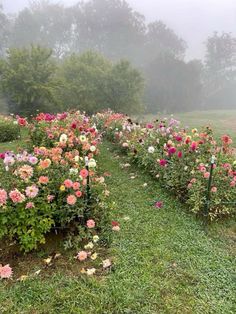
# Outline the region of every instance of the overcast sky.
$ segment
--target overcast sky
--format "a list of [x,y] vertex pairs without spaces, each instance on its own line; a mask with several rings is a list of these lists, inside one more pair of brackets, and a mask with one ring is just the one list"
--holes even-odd
[[[147,17],[148,21],[152,21],[158,19],[162,20],[170,27],[174,29],[176,33],[188,42],[189,49],[186,55],[190,58],[200,58],[204,55],[203,43],[206,39],[208,35],[212,34],[214,30],[231,32],[236,34],[236,0],[127,0],[132,7]],[[6,12],[14,13],[26,6],[29,1],[27,0],[0,0],[2,3]],[[52,0],[52,2],[60,2],[69,5],[76,3],[79,0],[62,0],[60,1]]]

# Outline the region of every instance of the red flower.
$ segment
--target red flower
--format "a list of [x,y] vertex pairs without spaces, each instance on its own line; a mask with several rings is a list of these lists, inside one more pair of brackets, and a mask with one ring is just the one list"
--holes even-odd
[[116,221],[112,221],[111,223],[113,227],[118,226],[119,226],[119,223]]

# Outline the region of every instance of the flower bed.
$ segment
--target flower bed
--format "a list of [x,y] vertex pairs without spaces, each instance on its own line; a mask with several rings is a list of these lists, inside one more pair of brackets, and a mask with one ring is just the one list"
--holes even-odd
[[[32,149],[30,153],[25,151],[15,154],[11,152],[1,153],[2,161],[0,168],[1,177],[0,198],[0,238],[6,237],[17,240],[23,250],[28,251],[37,248],[38,243],[45,243],[45,234],[53,228],[75,230],[83,237],[88,238],[95,235],[93,229],[106,229],[109,215],[104,199],[108,193],[106,193],[106,185],[103,177],[98,174],[97,170],[96,157],[99,153],[98,146],[100,135],[95,126],[92,125],[90,119],[84,115],[78,112],[59,114],[54,116],[47,114],[39,114],[30,126]],[[92,221],[94,228],[90,228]],[[28,127],[27,123],[23,124]]]
[[[212,129],[206,128],[200,132],[196,129],[189,131],[180,127],[180,123],[172,118],[161,120],[157,120],[153,123],[149,123],[144,126],[137,123],[133,123],[131,119],[121,114],[115,114],[112,112],[98,113],[94,118],[96,122],[105,132],[108,139],[113,141],[123,152],[127,153],[131,160],[144,168],[154,176],[167,189],[183,201],[188,203],[190,210],[197,214],[207,214],[212,219],[233,215],[236,213],[236,162],[230,146],[232,142],[228,136],[222,136],[222,146],[219,147],[214,139]],[[216,158],[216,162],[213,166],[213,179],[208,196],[207,191],[208,181],[210,176],[211,160],[213,154]]]

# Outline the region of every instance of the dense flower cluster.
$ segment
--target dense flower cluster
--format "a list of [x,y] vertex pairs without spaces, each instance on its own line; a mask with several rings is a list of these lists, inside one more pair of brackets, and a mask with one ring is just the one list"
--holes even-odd
[[[0,239],[4,236],[17,239],[23,249],[27,251],[36,248],[37,244],[46,241],[44,236],[53,226],[68,227],[74,222],[78,225],[84,225],[88,218],[88,228],[92,226],[92,221],[99,225],[99,220],[103,214],[99,208],[102,198],[106,196],[106,186],[104,182],[104,178],[97,175],[97,169],[96,157],[99,153],[98,146],[100,135],[96,127],[87,116],[78,112],[73,113],[64,113],[55,115],[39,113],[30,127],[31,131],[33,148],[32,153],[25,151],[15,154],[11,152],[3,152],[1,156],[2,160],[0,169],[1,175],[0,202]],[[88,176],[90,181],[90,189],[94,195],[90,201],[92,210],[86,209],[86,218],[84,217],[87,200],[87,180]],[[26,122],[18,119],[18,124],[28,127]]]
[[231,148],[232,140],[228,135],[222,136],[220,146],[213,137],[212,130],[208,127],[199,132],[197,129],[187,130],[180,127],[180,123],[172,118],[160,120],[144,125],[132,122],[127,116],[110,112],[105,112],[94,117],[96,122],[105,132],[108,139],[116,143],[122,151],[128,154],[131,160],[139,164],[144,167],[158,179],[162,185],[181,199],[189,204],[189,208],[195,213],[202,214],[206,210],[208,180],[210,176],[211,160],[212,155],[216,155],[216,161],[213,171],[213,179],[209,197],[210,201],[208,209],[210,218],[213,219],[221,216],[225,216],[235,214],[236,210],[236,160]]

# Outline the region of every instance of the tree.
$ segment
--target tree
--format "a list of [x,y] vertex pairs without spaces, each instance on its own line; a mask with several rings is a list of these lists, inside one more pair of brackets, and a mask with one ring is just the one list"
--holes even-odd
[[76,108],[91,113],[104,109],[109,108],[116,110],[121,110],[125,112],[137,111],[140,107],[142,93],[143,81],[141,75],[136,69],[132,68],[131,64],[127,61],[121,61],[114,65],[107,59],[101,55],[95,52],[90,51],[80,55],[74,54],[66,59],[63,63],[58,74],[60,78],[62,87],[59,92],[58,95],[62,102],[64,107]]
[[7,98],[11,112],[26,115],[35,114],[36,110],[46,110],[46,111],[55,109],[55,92],[56,88],[55,73],[56,67],[54,62],[51,57],[52,53],[51,49],[42,48],[38,46],[33,46],[30,48],[19,49],[13,48],[9,50],[6,60],[3,60],[0,72],[1,85],[5,96]]
[[183,111],[195,109],[201,105],[201,63],[194,61],[187,63],[177,59],[170,55],[163,55],[154,60],[146,69],[145,74],[147,78],[147,88],[145,94],[145,98],[147,105],[147,110],[154,113],[158,111],[170,112]]
[[2,9],[1,3],[0,5],[0,56],[3,56],[5,52],[7,46],[9,33],[10,23],[7,17],[4,13]]
[[131,66],[130,61],[122,60],[115,64],[110,73],[108,81],[107,98],[109,101],[109,105],[114,111],[118,111],[126,113],[132,113],[139,112],[142,108],[142,101],[144,86],[144,80],[140,72],[136,69]]
[[227,106],[227,105],[231,106],[235,102],[236,76],[236,38],[229,33],[222,33],[220,36],[216,31],[211,38],[209,37],[206,44],[206,49],[207,49],[205,61],[205,71],[204,82],[206,102],[206,106]]
[[106,88],[107,77],[112,65],[109,60],[106,59],[101,55],[95,52],[90,51],[81,55],[73,54],[64,60],[58,74],[62,83],[63,88],[59,92],[59,98],[61,99],[64,108],[77,108],[81,110],[84,110],[89,113],[98,111],[108,105],[104,96],[104,92]]
[[14,22],[11,39],[11,46],[16,47],[24,47],[32,44],[36,44],[53,49],[55,55],[60,58],[70,51],[72,44],[72,21],[71,10],[59,4],[53,4],[48,1],[42,0],[32,2],[29,8],[26,8],[19,13]]

